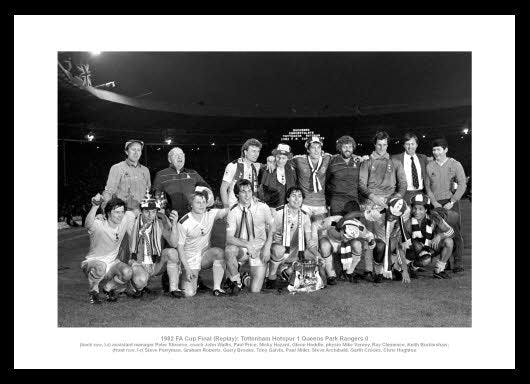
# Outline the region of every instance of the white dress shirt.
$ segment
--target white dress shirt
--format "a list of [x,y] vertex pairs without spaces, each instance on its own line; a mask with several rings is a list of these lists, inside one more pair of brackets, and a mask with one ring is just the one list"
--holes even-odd
[[418,156],[415,153],[413,156],[418,176],[419,186],[418,188],[415,188],[413,184],[412,172],[411,163],[411,156],[404,152],[404,167],[406,176],[407,184],[407,190],[423,190],[423,181],[422,176],[421,167]]

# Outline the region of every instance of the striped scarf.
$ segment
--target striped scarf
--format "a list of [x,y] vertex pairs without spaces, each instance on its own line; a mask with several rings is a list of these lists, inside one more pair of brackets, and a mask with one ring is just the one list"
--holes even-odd
[[432,223],[430,218],[427,214],[425,218],[426,223],[425,227],[425,231],[422,231],[419,223],[417,219],[413,217],[411,219],[412,239],[417,239],[421,241],[426,247],[431,247],[431,243],[434,236]]
[[342,242],[341,240],[340,251],[340,255],[341,259],[348,259],[352,257],[353,255],[352,256],[351,240],[343,240]]
[[[155,218],[152,223],[142,223],[141,213],[136,220],[132,231],[131,242],[131,259],[136,260],[140,263],[143,262],[144,252],[137,252],[141,242],[146,245],[147,253],[152,259],[153,263],[156,263],[161,253],[161,234],[158,223],[158,218]],[[151,229],[149,234],[146,233],[150,227]]]
[[319,192],[323,189],[321,184],[320,181],[317,176],[317,172],[319,171],[322,164],[323,159],[321,155],[319,158],[318,163],[316,168],[314,168],[311,158],[310,158],[308,154],[307,158],[309,165],[311,169],[311,177],[312,181],[311,185],[313,193],[314,192]]
[[[283,209],[283,215],[282,219],[283,231],[282,244],[285,248],[285,255],[290,255],[291,237],[291,225],[289,225],[289,208],[286,204]],[[300,209],[297,216],[298,228],[298,244],[299,258],[303,258],[303,254],[305,250],[305,243],[304,232],[302,222],[302,212]]]

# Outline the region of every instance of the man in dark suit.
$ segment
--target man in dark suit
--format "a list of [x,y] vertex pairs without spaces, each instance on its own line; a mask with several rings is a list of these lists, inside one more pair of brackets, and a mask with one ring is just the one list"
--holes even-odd
[[416,153],[419,141],[415,134],[408,132],[403,135],[405,153],[392,155],[392,158],[401,162],[405,171],[407,182],[407,189],[404,198],[408,205],[415,194],[425,194],[425,181],[427,177],[426,168],[428,162],[432,160],[425,155]]

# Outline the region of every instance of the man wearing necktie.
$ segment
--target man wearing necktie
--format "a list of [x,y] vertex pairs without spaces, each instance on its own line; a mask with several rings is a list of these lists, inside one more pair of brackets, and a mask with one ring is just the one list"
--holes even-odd
[[226,242],[225,255],[227,263],[227,269],[230,276],[230,287],[233,295],[237,294],[241,288],[238,264],[242,266],[248,259],[251,273],[250,291],[257,293],[261,291],[266,271],[266,267],[269,260],[272,241],[272,229],[273,219],[269,207],[261,202],[253,200],[251,180],[241,179],[234,186],[234,192],[238,198],[238,203],[232,206],[227,217]]
[[392,155],[392,159],[400,161],[403,166],[405,172],[407,183],[407,187],[404,198],[405,202],[410,202],[411,198],[416,195],[425,193],[425,186],[424,182],[426,178],[426,169],[427,165],[430,160],[426,155],[416,153],[419,142],[418,138],[414,133],[408,132],[404,134],[402,139],[404,143],[403,145],[405,152],[396,155]]

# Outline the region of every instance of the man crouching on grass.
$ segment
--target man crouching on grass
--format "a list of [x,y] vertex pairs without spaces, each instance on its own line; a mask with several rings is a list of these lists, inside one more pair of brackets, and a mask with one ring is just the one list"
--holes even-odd
[[113,198],[108,201],[104,210],[106,220],[95,219],[96,213],[103,200],[99,192],[92,200],[92,207],[85,220],[85,226],[88,230],[90,241],[90,248],[85,260],[81,264],[81,268],[87,277],[89,285],[89,299],[92,304],[102,304],[99,295],[99,283],[104,282],[103,289],[108,302],[117,302],[116,287],[124,288],[132,276],[132,268],[117,258],[121,243],[126,233],[130,232],[135,216],[132,211],[126,211],[126,203],[118,198]]
[[432,206],[429,197],[422,194],[418,194],[411,198],[412,211],[412,215],[410,219],[405,222],[405,234],[407,238],[406,243],[407,251],[406,255],[407,259],[412,260],[412,266],[415,270],[416,268],[429,265],[432,260],[435,264],[433,277],[439,279],[450,279],[450,277],[445,271],[447,261],[452,254],[453,246],[453,241],[452,237],[454,233],[453,229],[447,223],[436,211],[431,210]]
[[226,295],[226,292],[220,287],[225,271],[226,266],[224,249],[216,247],[210,247],[210,240],[213,226],[216,220],[226,218],[229,209],[206,209],[208,195],[206,191],[196,192],[189,195],[189,202],[191,206],[191,211],[182,217],[175,226],[173,226],[171,237],[171,243],[176,244],[182,268],[181,288],[184,293],[185,297],[191,297],[196,295],[197,291],[199,274],[201,270],[213,268],[213,295],[217,297]]
[[287,280],[292,272],[292,264],[299,259],[299,254],[303,256],[304,260],[310,261],[319,259],[317,240],[312,238],[312,233],[310,217],[301,207],[303,203],[304,193],[302,189],[298,187],[290,187],[286,194],[286,204],[276,208],[273,220],[273,243],[271,249],[271,257],[269,263],[268,279],[265,285],[265,290],[273,290],[278,288],[277,279],[277,272],[280,265],[290,266],[282,271],[282,274]]
[[246,179],[240,179],[234,186],[234,192],[239,202],[231,207],[227,217],[226,240],[225,254],[227,262],[227,266],[230,276],[231,295],[237,295],[240,289],[238,285],[239,274],[238,269],[238,263],[243,264],[248,260],[250,267],[250,279],[249,288],[251,292],[257,293],[261,291],[266,272],[267,264],[270,258],[270,252],[272,241],[273,220],[270,209],[266,204],[252,199],[252,182]]
[[175,209],[171,212],[169,220],[165,214],[159,211],[160,206],[157,200],[153,199],[148,192],[145,197],[140,203],[141,213],[136,219],[130,235],[130,245],[131,259],[128,261],[132,268],[133,274],[130,284],[133,291],[133,297],[139,297],[148,292],[147,286],[151,277],[161,274],[167,269],[170,287],[170,296],[177,298],[184,298],[184,293],[178,289],[180,265],[177,249],[169,247],[162,250],[163,238],[171,245],[171,231],[172,227],[178,221],[178,213]]

